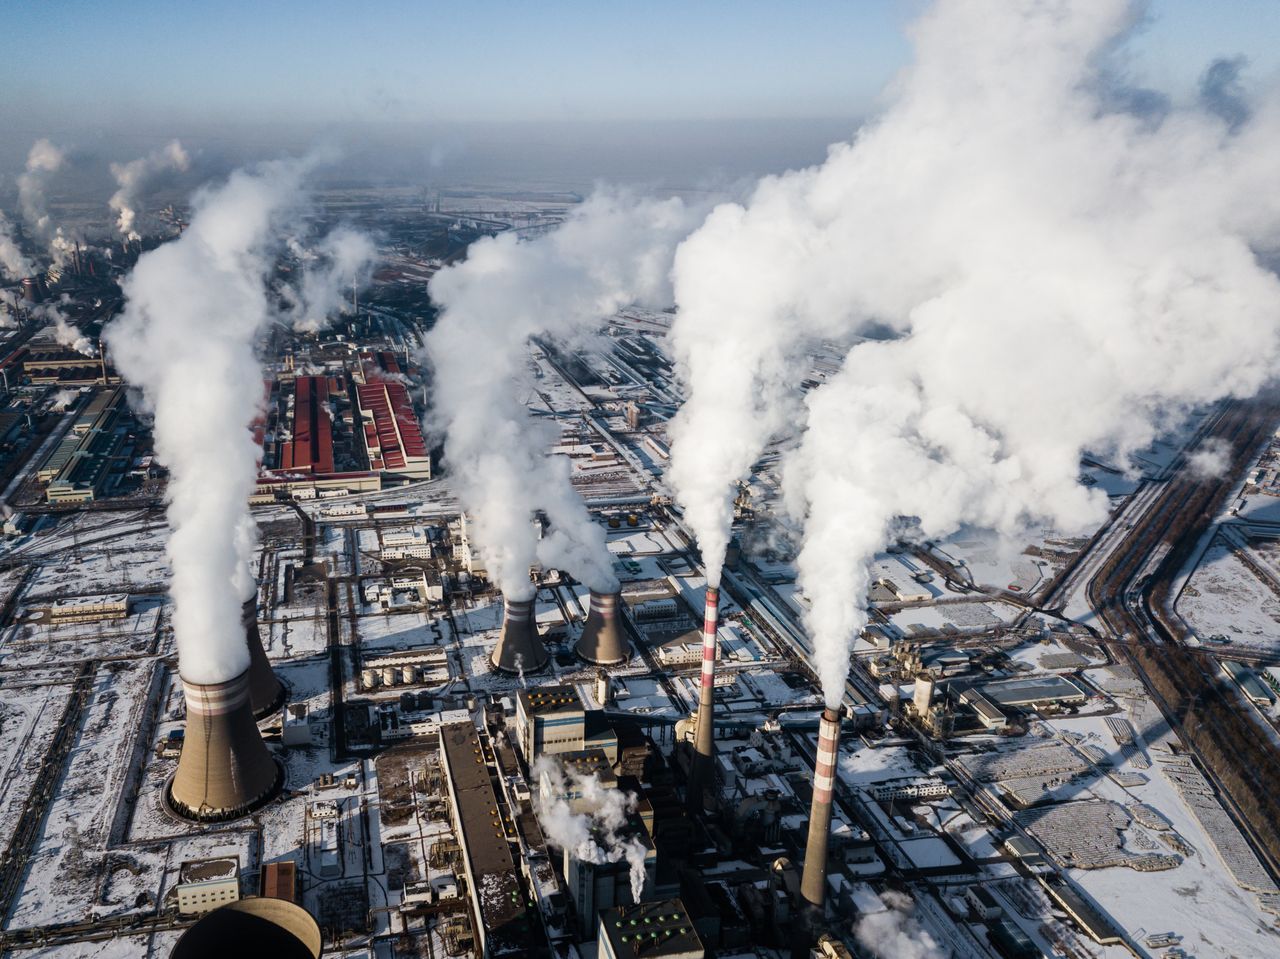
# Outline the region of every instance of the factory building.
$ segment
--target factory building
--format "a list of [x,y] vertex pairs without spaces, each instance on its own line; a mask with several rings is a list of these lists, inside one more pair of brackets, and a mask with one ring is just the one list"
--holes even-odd
[[296,903],[298,898],[297,867],[293,860],[284,860],[279,862],[268,863],[263,866],[260,877],[260,897],[273,898]]
[[180,915],[195,915],[211,911],[226,903],[240,900],[240,888],[239,881],[240,865],[238,857],[218,857],[185,862],[180,866],[179,878],[175,891]]
[[294,403],[292,413],[292,439],[284,443],[281,451],[280,468],[283,472],[298,473],[332,474],[335,470],[332,423],[327,407],[330,393],[328,378],[323,376],[299,376],[294,381]]
[[356,386],[356,396],[364,445],[371,469],[413,479],[431,479],[430,455],[407,390],[403,385],[394,382],[376,381]]
[[704,959],[705,950],[681,899],[670,899],[605,909],[600,913],[597,939],[599,959]]
[[[600,862],[581,857],[577,848],[566,848],[563,853],[563,867],[568,893],[574,905],[582,933],[588,935],[597,930],[597,918],[601,910],[636,904],[633,894],[631,862],[625,856],[613,861]],[[657,870],[657,857],[651,836],[639,816],[633,815],[617,834],[618,841],[634,848],[637,843],[643,850],[644,879],[640,898],[641,902],[653,893]]]
[[419,528],[394,531],[382,533],[380,555],[381,560],[401,560],[409,558],[428,559],[432,558],[432,545],[427,530]]
[[81,597],[56,600],[43,607],[34,607],[33,611],[42,614],[51,625],[93,622],[117,621],[128,617],[129,595],[121,593],[98,596]]
[[577,691],[573,686],[561,685],[519,690],[516,704],[516,725],[517,739],[527,762],[539,755],[581,751],[585,746],[585,710]]
[[524,956],[532,954],[535,932],[530,909],[512,857],[511,841],[516,837],[509,811],[500,804],[477,728],[469,721],[445,726],[440,729],[440,753],[454,830],[460,847],[468,891],[476,921],[475,933],[481,957]]
[[123,388],[98,392],[78,416],[69,431],[39,467],[36,478],[47,484],[46,498],[49,503],[68,503],[91,502],[102,496],[113,468],[121,465],[121,455],[127,439],[127,430],[123,421]]

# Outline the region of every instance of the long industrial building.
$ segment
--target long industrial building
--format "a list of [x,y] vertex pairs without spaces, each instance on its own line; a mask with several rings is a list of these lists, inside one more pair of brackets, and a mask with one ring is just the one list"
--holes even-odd
[[294,382],[294,402],[292,414],[292,438],[283,444],[280,461],[280,470],[295,473],[331,474],[335,469],[332,423],[327,408],[330,391],[329,378],[322,376],[298,376]]
[[359,385],[356,390],[363,440],[371,469],[400,475],[413,479],[429,479],[431,475],[429,452],[407,390],[402,384],[380,380]]
[[478,950],[482,957],[524,956],[532,953],[533,918],[512,857],[510,839],[514,837],[514,827],[509,812],[499,801],[479,735],[473,723],[460,721],[440,728],[440,751],[455,832],[463,854],[469,896],[473,908]]

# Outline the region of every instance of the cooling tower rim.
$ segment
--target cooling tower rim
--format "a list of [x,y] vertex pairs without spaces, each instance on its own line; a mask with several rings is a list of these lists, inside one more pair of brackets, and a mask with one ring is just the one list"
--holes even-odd
[[176,822],[188,824],[230,823],[240,821],[270,804],[280,797],[284,790],[286,779],[286,770],[283,762],[276,755],[269,755],[278,772],[273,785],[265,794],[230,815],[216,815],[202,816],[197,813],[187,811],[172,799],[172,786],[177,773],[177,769],[166,778],[164,789],[161,795],[161,810],[170,818]]
[[269,716],[281,710],[287,701],[292,687],[273,670],[277,683],[277,695],[268,706],[253,714],[255,722],[261,722]]
[[614,667],[622,665],[630,661],[631,657],[630,648],[630,644],[628,644],[628,654],[620,658],[611,660],[599,659],[595,659],[587,655],[582,650],[580,646],[575,646],[575,654],[583,661],[591,665],[601,667]]

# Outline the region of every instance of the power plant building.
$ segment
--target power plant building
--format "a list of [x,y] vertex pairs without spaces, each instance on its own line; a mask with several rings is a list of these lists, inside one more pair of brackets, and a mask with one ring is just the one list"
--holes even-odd
[[512,857],[512,842],[517,836],[509,810],[499,802],[491,777],[491,770],[477,730],[471,722],[450,724],[440,728],[440,753],[453,824],[465,868],[468,892],[476,919],[475,933],[481,957],[529,956],[535,933],[533,918]]
[[532,763],[535,757],[545,754],[551,755],[581,751],[585,748],[586,734],[586,711],[575,687],[568,685],[558,685],[519,690],[516,704],[516,727],[517,739],[527,762]]
[[380,380],[356,386],[361,433],[371,469],[415,479],[431,479],[430,455],[406,387],[399,383]]
[[681,899],[670,899],[604,909],[600,912],[597,942],[599,959],[702,959],[707,954]]
[[[631,864],[627,858],[619,857],[616,861],[598,862],[579,857],[577,849],[565,848],[563,855],[563,867],[569,895],[573,902],[583,933],[588,934],[596,930],[599,911],[624,905],[634,905],[631,871]],[[638,843],[644,850],[644,879],[640,900],[653,893],[656,880],[657,856],[651,837],[639,816],[633,815],[617,836],[621,842],[633,845]]]
[[238,857],[219,857],[185,862],[180,866],[179,879],[175,889],[179,915],[193,915],[208,912],[220,906],[240,899],[240,888],[239,879],[240,865]]
[[292,473],[332,474],[335,470],[332,423],[327,407],[329,396],[329,378],[322,376],[299,376],[294,381],[294,402],[292,414],[292,438],[283,444],[280,461],[280,470]]

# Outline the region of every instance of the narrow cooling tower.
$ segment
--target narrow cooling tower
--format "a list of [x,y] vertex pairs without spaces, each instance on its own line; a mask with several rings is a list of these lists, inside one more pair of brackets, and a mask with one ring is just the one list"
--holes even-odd
[[621,593],[598,593],[592,589],[590,593],[590,605],[583,631],[576,647],[577,655],[588,663],[603,666],[615,666],[626,662],[630,657],[629,643],[624,633],[620,619]]
[[715,587],[708,587],[705,598],[699,704],[697,715],[695,735],[695,749],[690,770],[688,801],[691,808],[696,810],[704,807],[705,795],[714,767],[713,721],[714,705],[714,678],[718,625],[718,611],[719,589]]
[[534,616],[535,600],[512,600],[504,597],[504,616],[499,640],[490,657],[491,664],[498,671],[515,675],[538,672],[547,665],[549,655],[537,634]]
[[826,708],[821,715],[818,740],[809,828],[801,887],[801,894],[806,901],[819,909],[823,908],[826,885],[826,865],[840,732],[841,714],[839,710]]
[[183,746],[177,769],[167,793],[173,809],[186,817],[201,820],[226,820],[245,814],[272,798],[281,784],[281,771],[261,739],[250,705],[249,670],[232,680],[213,684],[183,683],[187,717]]
[[250,654],[249,681],[251,707],[254,718],[259,720],[280,709],[283,705],[286,693],[285,688],[273,671],[264,649],[257,623],[255,598],[244,602],[242,609],[242,621]]

